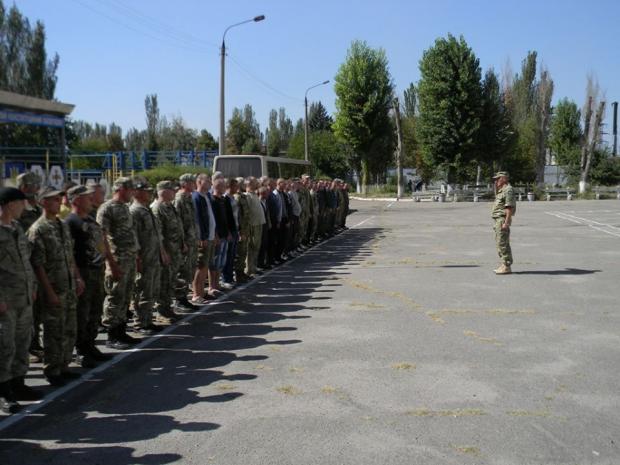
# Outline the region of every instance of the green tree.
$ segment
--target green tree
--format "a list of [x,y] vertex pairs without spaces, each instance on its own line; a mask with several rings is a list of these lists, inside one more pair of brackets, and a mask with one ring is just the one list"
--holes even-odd
[[146,149],[150,151],[155,151],[159,150],[159,143],[158,138],[160,127],[160,114],[157,94],[150,94],[145,97],[146,131]]
[[418,109],[418,100],[417,95],[418,91],[414,83],[410,83],[409,87],[404,91],[403,106],[402,116],[405,118],[413,118],[417,115]]
[[262,135],[251,104],[246,104],[243,110],[238,108],[234,108],[231,119],[228,122],[226,134],[227,139],[226,144],[228,154],[259,153],[262,143]]
[[[387,58],[384,49],[372,49],[363,41],[354,41],[348,51],[345,62],[341,65],[335,78],[336,106],[337,111],[334,124],[335,135],[349,147],[359,158],[359,163],[362,173],[362,189],[365,193],[369,179],[372,157],[382,158],[393,155],[382,153],[388,144],[384,143],[390,138],[395,139],[389,112],[392,104],[393,86],[388,67]],[[372,163],[373,167],[381,163]],[[354,158],[353,163],[357,164]]]
[[322,103],[320,101],[311,103],[308,112],[308,126],[310,131],[332,130],[333,119],[328,113]]
[[218,146],[217,142],[211,133],[207,129],[201,130],[196,143],[198,150],[217,150]]
[[558,164],[578,168],[580,161],[580,146],[583,136],[583,132],[581,126],[581,112],[576,103],[565,98],[560,100],[554,109],[550,127],[549,143],[549,147]]
[[471,175],[469,169],[476,158],[482,98],[480,85],[481,73],[479,61],[462,36],[457,40],[453,35],[435,40],[434,46],[424,52],[420,65],[421,78],[418,85],[418,94],[420,113],[418,121],[418,136],[423,157],[431,166],[440,167],[446,170],[449,182],[468,180]]
[[[332,178],[339,177],[345,177],[350,168],[344,145],[340,142],[332,131],[327,130],[309,131],[309,158],[315,171],[315,176]],[[303,130],[294,134],[290,142],[288,156],[292,158],[304,159],[305,155],[304,136]]]

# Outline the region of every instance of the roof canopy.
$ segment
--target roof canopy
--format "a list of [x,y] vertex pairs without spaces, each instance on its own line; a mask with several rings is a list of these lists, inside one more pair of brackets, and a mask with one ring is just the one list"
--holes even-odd
[[74,105],[19,94],[0,90],[0,123],[13,123],[62,128],[65,124],[65,117],[73,111]]

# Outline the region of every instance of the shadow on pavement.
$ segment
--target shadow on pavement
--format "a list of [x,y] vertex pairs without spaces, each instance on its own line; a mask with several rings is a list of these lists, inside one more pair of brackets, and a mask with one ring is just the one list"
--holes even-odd
[[563,270],[544,270],[522,271],[513,271],[512,274],[525,275],[584,275],[598,273],[602,270],[588,270],[572,268],[567,268]]
[[[284,347],[304,342],[291,336],[298,329],[290,323],[313,317],[311,312],[329,310],[334,287],[342,284],[333,281],[349,274],[343,267],[370,253],[370,242],[381,236],[381,228],[351,230],[313,249],[290,264],[279,268],[255,281],[253,285],[231,296],[229,300],[210,305],[205,312],[189,322],[179,324],[171,333],[157,336],[149,346],[134,353],[115,365],[89,379],[32,415],[1,432],[0,449],[0,463],[14,465],[110,463],[116,465],[145,464],[165,464],[183,460],[184,443],[179,441],[178,449],[169,453],[135,456],[131,443],[149,441],[174,431],[207,433],[220,428],[219,424],[207,421],[191,422],[179,421],[175,412],[205,403],[231,402],[243,396],[242,383],[257,379],[255,362],[270,358],[262,353],[238,355],[237,351],[260,350],[271,347]],[[192,413],[201,419],[204,411],[196,408],[195,412],[185,410],[179,418],[193,418]],[[250,372],[237,372],[241,366]]]

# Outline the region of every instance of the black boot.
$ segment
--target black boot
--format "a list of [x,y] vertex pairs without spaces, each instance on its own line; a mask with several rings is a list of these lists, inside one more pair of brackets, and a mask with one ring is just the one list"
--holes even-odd
[[21,410],[21,406],[14,397],[11,390],[10,381],[5,381],[7,382],[0,383],[0,411],[1,411],[7,414],[12,414],[16,413]]
[[35,401],[40,400],[45,396],[40,392],[30,387],[25,384],[25,376],[14,378],[10,381],[10,387],[13,395],[16,400],[29,401]]
[[118,332],[117,336],[120,341],[124,343],[132,345],[141,342],[141,339],[130,337],[126,332],[126,324],[123,324],[118,327]]
[[112,354],[102,353],[97,346],[93,343],[92,344],[88,346],[87,350],[91,357],[97,361],[106,361],[111,359],[114,357]]
[[108,327],[108,339],[106,343],[107,347],[118,350],[127,350],[130,346],[126,343],[120,340],[119,331],[120,327]]

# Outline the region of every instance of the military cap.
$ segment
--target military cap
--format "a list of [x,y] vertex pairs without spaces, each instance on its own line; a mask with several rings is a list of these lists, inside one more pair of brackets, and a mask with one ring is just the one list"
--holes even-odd
[[78,197],[95,193],[96,189],[92,186],[77,185],[67,190],[67,196],[69,201],[72,202]]
[[509,173],[506,171],[498,171],[493,177],[493,179],[496,179],[502,177],[509,177]]
[[53,197],[65,195],[65,192],[54,187],[54,186],[49,185],[44,187],[43,187],[39,193],[38,194],[38,199],[40,200]]
[[31,171],[20,174],[16,177],[17,185],[19,187],[29,185],[41,185],[41,179],[39,175]]
[[18,189],[10,187],[0,187],[0,205],[5,205],[12,201],[25,200],[26,198],[25,194]]
[[179,181],[180,183],[195,182],[196,178],[196,175],[189,173],[184,173],[179,177]]
[[133,188],[136,190],[147,191],[151,191],[154,189],[150,185],[146,179],[146,178],[140,176],[138,177],[134,177],[133,180]]
[[159,191],[168,190],[175,190],[175,184],[171,181],[165,180],[157,183],[156,188],[159,193]]
[[117,191],[123,188],[133,189],[134,187],[132,179],[128,177],[120,177],[114,181],[113,186],[113,191]]

